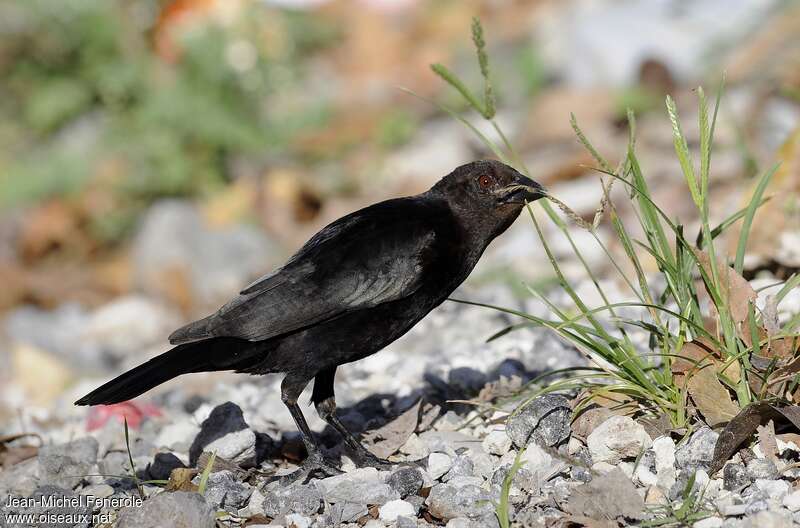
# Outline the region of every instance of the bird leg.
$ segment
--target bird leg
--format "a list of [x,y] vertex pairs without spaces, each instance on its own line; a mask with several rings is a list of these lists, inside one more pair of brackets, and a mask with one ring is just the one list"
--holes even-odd
[[289,373],[284,379],[281,386],[281,398],[291,414],[300,433],[308,454],[298,471],[279,477],[280,482],[287,484],[301,479],[305,481],[312,476],[318,475],[326,477],[341,474],[341,470],[325,458],[320,447],[313,436],[297,402],[298,398],[307,384],[309,380]]
[[368,466],[380,469],[387,469],[393,466],[392,462],[378,457],[364,447],[359,441],[344,425],[339,419],[336,413],[336,407],[333,384],[335,375],[336,366],[322,371],[315,377],[312,398],[319,416],[339,433],[354,457],[354,461],[359,467]]

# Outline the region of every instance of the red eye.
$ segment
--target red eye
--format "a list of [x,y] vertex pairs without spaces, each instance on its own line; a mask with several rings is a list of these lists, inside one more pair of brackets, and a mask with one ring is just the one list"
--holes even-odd
[[486,189],[491,186],[494,182],[494,181],[490,176],[486,175],[481,175],[478,180],[479,185],[482,189]]

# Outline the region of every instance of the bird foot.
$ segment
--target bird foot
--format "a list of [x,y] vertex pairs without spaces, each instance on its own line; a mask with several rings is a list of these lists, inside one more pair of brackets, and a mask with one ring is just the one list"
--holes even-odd
[[305,483],[313,477],[324,478],[338,475],[344,472],[336,466],[333,461],[327,458],[318,451],[310,454],[302,463],[298,469],[289,474],[273,477],[265,482],[265,486],[273,482],[279,482],[281,486],[292,484],[297,482],[301,483]]
[[353,453],[353,460],[357,467],[372,467],[381,470],[390,470],[398,464],[381,458],[364,448],[358,450]]

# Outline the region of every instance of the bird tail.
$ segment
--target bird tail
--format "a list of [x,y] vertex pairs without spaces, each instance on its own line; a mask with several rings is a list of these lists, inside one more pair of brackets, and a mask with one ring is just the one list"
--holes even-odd
[[264,357],[256,343],[234,338],[213,338],[206,340],[179,345],[164,353],[122,374],[76,401],[75,405],[93,405],[118,403],[132,399],[161,384],[180,375],[190,373],[245,369],[254,366]]

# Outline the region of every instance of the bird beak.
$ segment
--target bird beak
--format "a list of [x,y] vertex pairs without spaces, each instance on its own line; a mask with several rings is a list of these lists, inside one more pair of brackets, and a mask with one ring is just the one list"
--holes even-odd
[[534,201],[546,196],[547,192],[540,184],[520,174],[516,179],[514,183],[498,190],[500,202],[504,204],[523,204]]

